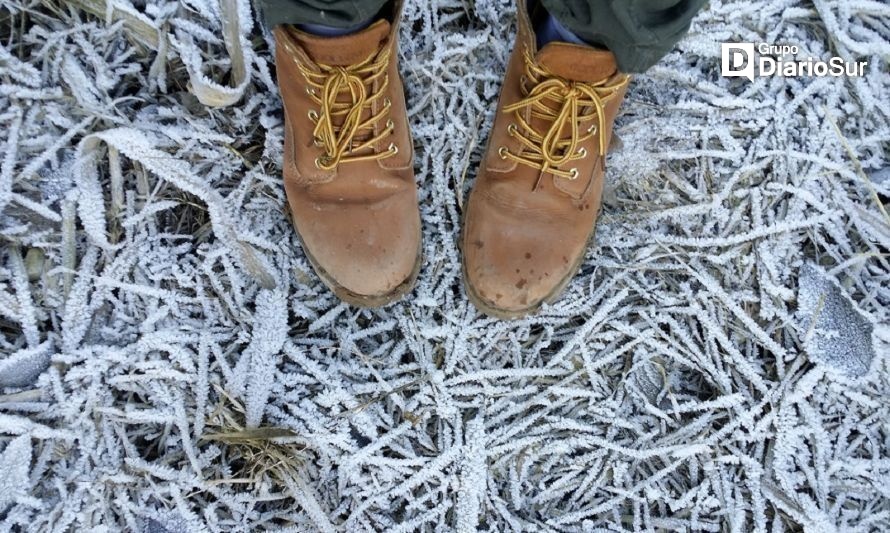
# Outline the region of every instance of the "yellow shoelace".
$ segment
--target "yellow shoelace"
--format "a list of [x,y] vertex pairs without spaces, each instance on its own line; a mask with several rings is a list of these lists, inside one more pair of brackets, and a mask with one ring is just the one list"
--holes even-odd
[[[604,167],[606,149],[604,131],[606,127],[605,106],[629,82],[629,75],[615,76],[597,83],[570,81],[557,76],[536,64],[530,52],[525,50],[526,76],[521,88],[524,99],[504,107],[503,112],[513,112],[516,122],[508,127],[509,134],[519,140],[523,147],[516,154],[503,147],[499,148],[499,155],[540,170],[540,177],[546,173],[572,180],[578,177],[578,169],[565,170],[558,168],[570,162],[584,158],[588,155],[585,148],[578,149],[579,145],[598,133],[599,153]],[[539,132],[530,124],[535,117],[545,120],[550,126],[546,132]],[[591,120],[596,122],[582,132],[581,125]],[[568,125],[569,137],[564,139],[563,131]]]
[[[307,92],[312,100],[320,107],[318,111],[311,110],[308,114],[314,125],[313,135],[315,144],[324,149],[324,154],[315,160],[316,167],[325,170],[332,170],[342,163],[366,160],[379,160],[395,155],[399,150],[392,142],[386,151],[376,152],[375,145],[394,130],[393,120],[387,120],[384,128],[378,134],[374,134],[375,125],[389,113],[391,100],[383,96],[388,86],[388,76],[386,72],[391,53],[390,46],[384,46],[380,51],[372,54],[362,62],[348,66],[340,66],[314,63],[312,68],[298,61],[298,67],[308,81]],[[382,100],[382,107],[366,119],[362,120],[363,113],[377,100]],[[349,94],[349,101],[338,101],[340,94]],[[376,90],[372,89],[376,81],[382,79]]]

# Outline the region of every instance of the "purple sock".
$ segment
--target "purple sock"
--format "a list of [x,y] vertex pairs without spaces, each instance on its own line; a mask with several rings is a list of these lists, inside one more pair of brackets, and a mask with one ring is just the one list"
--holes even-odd
[[546,13],[537,24],[535,30],[539,49],[550,42],[558,41],[584,45],[588,44],[573,33],[549,13]]

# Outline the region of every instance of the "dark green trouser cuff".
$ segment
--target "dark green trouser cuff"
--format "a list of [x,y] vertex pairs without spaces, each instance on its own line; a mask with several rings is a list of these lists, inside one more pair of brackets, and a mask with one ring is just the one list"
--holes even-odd
[[381,10],[388,0],[256,0],[268,27],[271,28],[279,24],[316,24],[329,26],[337,28],[346,28],[357,25],[368,20]]
[[[608,48],[616,55],[620,69],[625,72],[642,72],[660,60],[688,31],[691,20],[707,0],[540,0],[546,9],[564,25],[585,41]],[[388,0],[256,0],[269,27],[279,24],[318,24],[341,28],[354,26],[368,20],[381,10]]]
[[625,72],[643,72],[664,57],[688,31],[691,20],[708,0],[540,0],[545,8],[566,27],[586,42],[603,46],[615,54],[620,69]]

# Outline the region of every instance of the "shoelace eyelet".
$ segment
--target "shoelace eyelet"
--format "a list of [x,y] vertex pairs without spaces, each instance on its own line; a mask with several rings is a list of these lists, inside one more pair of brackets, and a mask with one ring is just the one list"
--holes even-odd
[[394,129],[394,122],[390,119],[388,119],[386,123],[386,128]]
[[315,96],[316,92],[312,87],[306,86],[305,89],[307,94],[312,95],[310,96]]
[[388,150],[394,154],[397,154],[399,150],[398,151],[398,147],[393,143],[390,143]]
[[507,148],[502,146],[498,149],[498,153],[501,159],[507,159],[507,154],[509,153],[507,149]]
[[578,172],[577,168],[572,168],[570,171],[570,176],[568,179],[572,181],[576,180],[579,176],[579,172]]
[[587,157],[588,153],[585,147],[581,147],[578,152],[578,154],[582,159]]
[[590,134],[596,134],[597,130],[597,126],[598,125],[594,124],[590,126],[587,131]]
[[517,128],[516,125],[511,123],[508,127],[507,130],[509,135],[513,136],[517,132]]
[[308,118],[314,123],[318,120],[319,116],[317,112],[313,110],[309,110],[307,114]]

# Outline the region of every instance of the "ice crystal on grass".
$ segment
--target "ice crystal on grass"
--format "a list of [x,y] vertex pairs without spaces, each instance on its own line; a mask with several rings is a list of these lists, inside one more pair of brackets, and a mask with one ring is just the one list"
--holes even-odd
[[[711,1],[674,52],[644,75],[635,76],[617,123],[597,241],[562,298],[535,316],[508,323],[482,316],[465,300],[457,244],[464,201],[484,149],[515,26],[511,0],[421,0],[406,3],[400,42],[423,220],[424,262],[417,288],[402,302],[377,310],[356,309],[338,301],[314,275],[286,216],[281,170],[284,133],[270,38],[246,0],[8,0],[0,4],[0,508],[0,531],[594,531],[881,531],[890,529],[887,454],[890,383],[890,231],[887,147],[890,140],[887,4],[867,1]],[[807,55],[869,61],[865,76],[855,78],[721,78],[720,41],[795,43]]]
[[29,436],[23,435],[10,440],[0,456],[0,511],[6,511],[11,503],[17,502],[34,504],[33,500],[29,501],[26,497],[29,485],[28,476],[32,450]]

